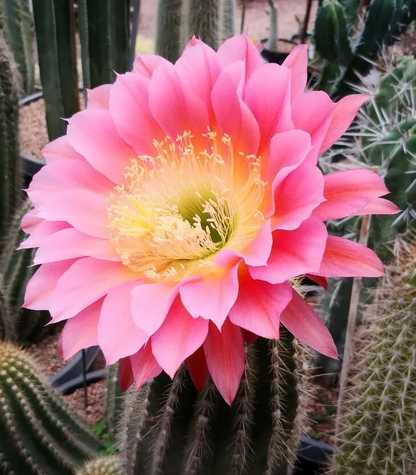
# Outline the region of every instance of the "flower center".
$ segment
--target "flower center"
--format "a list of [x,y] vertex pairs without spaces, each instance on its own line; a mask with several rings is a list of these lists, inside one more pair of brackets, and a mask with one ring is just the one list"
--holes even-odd
[[117,187],[110,197],[109,224],[111,239],[124,264],[133,270],[151,279],[181,279],[213,264],[213,258],[218,251],[227,247],[243,250],[257,234],[265,220],[259,210],[264,194],[264,184],[260,179],[260,158],[238,154],[236,158],[230,137],[217,138],[217,133],[208,132],[204,137],[207,147],[197,151],[191,133],[185,133],[174,142],[167,138],[162,142],[154,142],[156,156],[141,156],[131,161],[124,174],[125,183]]

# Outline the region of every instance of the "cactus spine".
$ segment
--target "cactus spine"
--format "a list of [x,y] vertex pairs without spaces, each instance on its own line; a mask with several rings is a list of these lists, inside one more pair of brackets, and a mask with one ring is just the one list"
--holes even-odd
[[2,436],[0,440],[0,472],[5,475],[25,474],[30,475],[73,475],[75,469],[82,465],[86,459],[95,457],[102,446],[91,432],[86,422],[74,414],[67,405],[48,384],[35,364],[27,354],[10,343],[2,342],[0,346],[0,429]]
[[101,457],[86,464],[84,467],[77,471],[77,475],[121,475],[119,462],[118,457]]
[[5,42],[2,34],[0,32],[0,242],[2,242],[7,234],[7,229],[12,220],[12,215],[19,202],[21,183],[20,161],[18,139],[18,127],[19,107],[18,103],[19,93],[18,87],[20,80],[13,58]]
[[22,88],[26,94],[30,94],[34,88],[34,29],[33,20],[29,4],[29,0],[0,0],[0,15],[1,27],[4,33],[5,39],[12,51],[18,67],[22,81]]
[[416,252],[414,235],[409,243],[401,243],[401,256],[397,266],[390,269],[387,276],[376,291],[375,303],[364,311],[363,324],[356,336],[356,345],[361,347],[354,356],[351,366],[353,372],[343,411],[340,416],[341,428],[338,438],[338,448],[330,474],[339,475],[358,473],[369,475],[383,475],[392,474],[411,475],[415,473],[416,465],[416,404],[416,345],[414,336],[416,331],[416,288],[415,283],[416,267],[415,258]]
[[261,339],[247,347],[245,371],[236,399],[231,407],[226,404],[210,379],[200,394],[196,391],[186,369],[180,370],[173,380],[162,374],[139,391],[128,393],[125,403],[125,411],[120,422],[119,445],[123,468],[127,475],[168,475],[180,473],[184,475],[218,474],[227,475],[286,475],[290,473],[298,440],[303,411],[299,402],[302,396],[304,371],[304,351],[290,334],[282,328],[280,341],[268,341]]

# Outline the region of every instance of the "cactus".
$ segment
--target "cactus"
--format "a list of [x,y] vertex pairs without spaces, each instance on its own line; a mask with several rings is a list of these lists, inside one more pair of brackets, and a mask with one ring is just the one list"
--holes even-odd
[[183,5],[183,0],[159,0],[157,20],[157,28],[156,53],[162,56],[172,62],[175,62],[179,57],[181,50],[181,33],[182,23],[181,21]]
[[[130,0],[103,0],[99,2],[95,0],[79,0],[79,29],[81,44],[81,53],[84,87],[93,88],[100,85],[114,82],[115,78],[114,70],[118,73],[124,73],[129,69],[130,27]],[[134,43],[131,48],[135,47]]]
[[12,220],[13,213],[18,205],[20,198],[21,178],[18,134],[18,127],[19,107],[18,103],[20,78],[12,56],[4,40],[3,36],[0,31],[0,242],[3,242],[7,234],[7,230]]
[[188,0],[189,15],[188,19],[189,25],[189,37],[194,35],[216,50],[219,46],[221,41],[223,21],[221,8],[222,0]]
[[235,26],[237,5],[236,4],[236,0],[223,0],[222,9],[221,13],[223,18],[222,25],[223,26],[222,31],[222,35],[221,40],[224,41],[229,38],[235,35]]
[[353,92],[351,84],[356,83],[370,72],[374,62],[380,57],[384,47],[393,44],[404,31],[414,18],[416,8],[414,0],[371,0],[370,4],[363,17],[363,23],[359,32],[355,32],[357,26],[354,13],[361,15],[355,1],[344,6],[337,0],[325,0],[317,13],[315,29],[315,43],[318,54],[324,61],[321,79],[318,87],[328,92],[331,96],[338,98]]
[[174,474],[195,475],[209,474],[235,475],[239,474],[256,475],[266,474],[285,475],[289,473],[294,461],[294,452],[297,447],[303,410],[299,403],[302,397],[305,359],[304,349],[283,327],[280,341],[267,341],[261,338],[247,348],[245,371],[236,399],[231,407],[226,404],[212,382],[208,380],[203,390],[198,394],[186,369],[182,368],[172,381],[164,373],[138,391],[127,393],[124,412],[120,423],[119,448],[123,470],[126,475]]
[[117,457],[102,457],[87,463],[84,467],[78,470],[76,475],[121,475],[119,462]]
[[352,473],[364,473],[368,475],[383,475],[392,474],[411,475],[415,473],[416,465],[416,405],[416,345],[414,336],[416,331],[416,288],[415,284],[416,266],[414,257],[416,253],[414,234],[408,242],[401,242],[401,251],[398,264],[389,269],[387,277],[382,281],[375,294],[375,302],[364,311],[363,323],[355,338],[355,345],[360,347],[355,355],[351,366],[353,372],[350,376],[350,384],[340,417],[340,431],[337,435],[338,445],[330,473],[336,475],[346,475]]
[[29,4],[29,0],[0,0],[0,26],[3,30],[5,39],[12,51],[18,67],[22,81],[22,87],[25,94],[30,94],[34,89],[34,29],[33,20]]
[[86,422],[72,412],[67,405],[49,385],[42,375],[41,371],[27,354],[10,343],[1,341],[0,346],[0,429],[2,436],[0,440],[0,472],[5,475],[25,474],[30,475],[73,475],[75,469],[79,467],[89,458],[95,457],[102,447],[100,443],[91,432]]
[[73,6],[73,2],[65,2],[57,0],[33,0],[33,5],[40,73],[46,110],[46,117],[49,139],[52,140],[66,133],[66,123],[61,119],[70,117],[79,110],[78,90],[75,51],[75,20]]
[[106,426],[110,439],[114,439],[116,435],[118,427],[117,427],[120,416],[123,409],[123,398],[118,379],[118,364],[109,367],[107,378],[106,397],[106,411],[105,415],[106,419]]

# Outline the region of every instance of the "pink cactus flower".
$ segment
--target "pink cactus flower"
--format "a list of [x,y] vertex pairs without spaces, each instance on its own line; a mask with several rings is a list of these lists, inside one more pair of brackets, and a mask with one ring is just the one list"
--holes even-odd
[[228,40],[215,52],[201,41],[193,39],[174,65],[155,54],[137,57],[133,72],[117,76],[115,83],[89,91],[87,110],[78,113],[68,120],[67,134],[49,144],[43,152],[47,165],[35,176],[27,192],[35,208],[26,215],[22,228],[30,235],[21,248],[38,248],[34,262],[41,265],[27,287],[25,307],[50,310],[53,322],[67,321],[59,344],[67,359],[83,348],[99,344],[109,365],[120,360],[120,380],[125,387],[135,381],[137,388],[163,371],[172,377],[185,361],[197,388],[201,387],[209,373],[225,400],[230,404],[236,393],[244,368],[244,344],[257,336],[278,340],[280,324],[317,351],[335,358],[338,354],[325,324],[293,287],[296,277],[306,275],[324,285],[327,277],[382,276],[384,267],[372,251],[356,243],[328,235],[324,221],[351,216],[397,212],[395,205],[379,197],[389,193],[380,177],[368,169],[359,169],[323,175],[317,166],[317,158],[343,134],[367,97],[353,94],[335,103],[322,91],[305,92],[307,76],[307,52],[304,44],[295,48],[283,65],[265,64],[246,34]]

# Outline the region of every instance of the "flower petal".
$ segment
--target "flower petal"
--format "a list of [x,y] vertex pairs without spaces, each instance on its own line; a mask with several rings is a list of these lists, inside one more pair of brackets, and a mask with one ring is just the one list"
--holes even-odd
[[50,308],[50,298],[58,281],[72,265],[76,261],[72,260],[67,261],[64,261],[42,265],[35,273],[30,280],[26,288],[25,300],[23,307],[35,310],[45,310]]
[[85,158],[94,168],[116,184],[121,184],[124,180],[123,174],[131,159],[136,157],[135,151],[131,148],[121,139],[116,130],[113,120],[109,111],[102,109],[100,110],[95,109],[91,110],[86,110],[76,113],[68,122],[67,135],[71,144],[77,152],[84,156]]
[[149,104],[149,87],[150,81],[142,76],[131,73],[127,73],[122,75],[118,75],[116,81],[112,87],[110,98],[110,112],[117,130],[121,138],[134,149],[137,154],[154,154],[155,150],[152,140],[161,141],[165,138],[165,134],[154,119],[150,111]]
[[63,275],[59,280],[50,297],[50,303],[48,308],[53,318],[53,322],[58,322],[73,317],[85,308],[93,303],[107,294],[110,289],[120,284],[137,279],[137,274],[133,272],[125,266],[120,263],[100,260],[89,257],[85,257],[76,261]]
[[82,155],[76,152],[70,143],[67,134],[54,140],[45,146],[41,153],[45,159],[46,163],[48,164],[56,160],[63,159],[83,159]]
[[376,173],[368,169],[355,169],[328,174],[324,176],[324,195],[326,200],[314,211],[313,215],[322,220],[340,219],[349,216],[354,216],[358,213],[374,199],[386,194],[389,192],[380,176]]
[[109,109],[110,92],[113,86],[109,84],[105,84],[90,90],[87,89],[87,109]]
[[130,358],[124,358],[120,360],[118,370],[118,376],[120,388],[123,392],[127,391],[134,381],[134,377],[130,360]]
[[315,166],[311,164],[305,163],[288,175],[275,191],[274,199],[275,201],[275,213],[272,219],[272,229],[292,230],[298,228],[302,222],[309,218],[316,207],[320,205],[324,200],[324,178],[321,171]]
[[97,336],[97,330],[102,302],[102,300],[100,300],[86,308],[67,322],[64,327],[60,339],[60,346],[62,354],[65,359],[69,359],[81,350],[89,347],[98,345]]
[[230,310],[236,300],[238,292],[238,262],[231,266],[224,268],[218,268],[212,273],[202,276],[202,278],[189,281],[180,287],[180,295],[184,306],[191,315],[195,318],[202,317],[202,319],[211,320],[220,330]]
[[34,264],[41,264],[69,259],[84,257],[88,256],[111,261],[120,261],[120,257],[109,240],[96,238],[83,233],[74,228],[67,228],[58,231],[53,234],[46,236],[42,239],[34,260]]
[[200,347],[191,355],[187,358],[186,363],[189,372],[192,380],[197,390],[200,391],[202,390],[206,382],[209,373],[204,352],[203,347]]
[[363,208],[356,214],[361,215],[367,215],[388,214],[396,214],[401,211],[395,204],[388,200],[380,198],[376,198]]
[[254,280],[248,275],[240,276],[240,291],[236,302],[230,311],[229,317],[232,323],[261,337],[273,339],[278,339],[279,335],[280,315],[292,298],[292,287],[287,283],[273,285],[267,282],[258,280]]
[[293,298],[281,315],[281,322],[287,329],[291,333],[297,338],[320,353],[338,360],[338,353],[330,333],[322,320],[315,312],[302,298],[296,291],[293,291]]
[[155,70],[161,65],[168,63],[166,59],[161,56],[153,54],[147,54],[143,55],[138,55],[135,59],[133,65],[133,72],[141,75],[147,78],[151,78]]
[[113,364],[122,358],[136,354],[147,341],[148,337],[146,333],[135,325],[131,310],[131,291],[136,283],[129,283],[110,290],[104,300],[98,325],[98,343],[104,354],[107,364]]
[[272,249],[273,241],[271,226],[271,221],[267,220],[266,222],[259,231],[257,235],[242,252],[241,255],[247,265],[252,266],[257,266],[266,265],[270,255]]
[[181,302],[180,299],[176,299],[171,308],[169,313],[160,329],[151,337],[152,349],[154,355],[159,364],[167,374],[173,378],[176,372],[183,362],[199,348],[205,340],[207,335],[209,322],[201,318],[194,318],[190,315]]
[[178,293],[178,287],[168,282],[160,282],[158,283],[139,283],[132,291],[132,298],[131,302],[133,318],[137,326],[147,333],[149,337],[155,333],[160,327],[164,321]]
[[384,275],[384,267],[377,255],[373,251],[362,245],[343,238],[332,236],[328,236],[326,247],[319,272],[317,274],[327,277],[378,277]]
[[146,382],[158,376],[162,371],[152,352],[151,342],[148,342],[141,350],[134,355],[130,356],[130,360],[131,368],[133,373],[136,389],[138,389]]
[[307,82],[308,58],[308,45],[303,44],[295,47],[288,56],[283,63],[283,66],[291,70],[291,94],[292,100],[304,92],[306,88]]
[[320,221],[315,218],[310,218],[303,222],[300,227],[292,231],[278,230],[273,233],[273,248],[267,266],[249,268],[249,272],[253,278],[267,281],[272,284],[282,283],[289,279],[305,273],[318,273],[325,248],[327,237],[327,231],[325,225]]
[[[32,228],[30,235],[26,240],[21,243],[18,249],[26,249],[30,248],[39,247],[43,243],[45,239],[54,234],[64,229],[70,228],[69,224],[65,222],[50,222],[42,220],[41,222],[37,223],[36,227]],[[22,226],[22,229],[27,233],[27,228]]]
[[245,353],[243,340],[241,330],[227,319],[224,324],[220,332],[214,324],[210,323],[209,333],[204,344],[204,349],[208,368],[211,376],[216,386],[226,402],[231,405],[238,390],[242,375],[244,371]]
[[291,119],[290,98],[290,83],[291,77],[290,72],[286,67],[271,63],[265,65],[260,69],[253,73],[247,83],[244,96],[244,101],[248,106],[259,124],[261,136],[260,149],[260,154],[263,154],[263,150],[268,148],[270,140],[275,133],[293,129],[293,124]]

